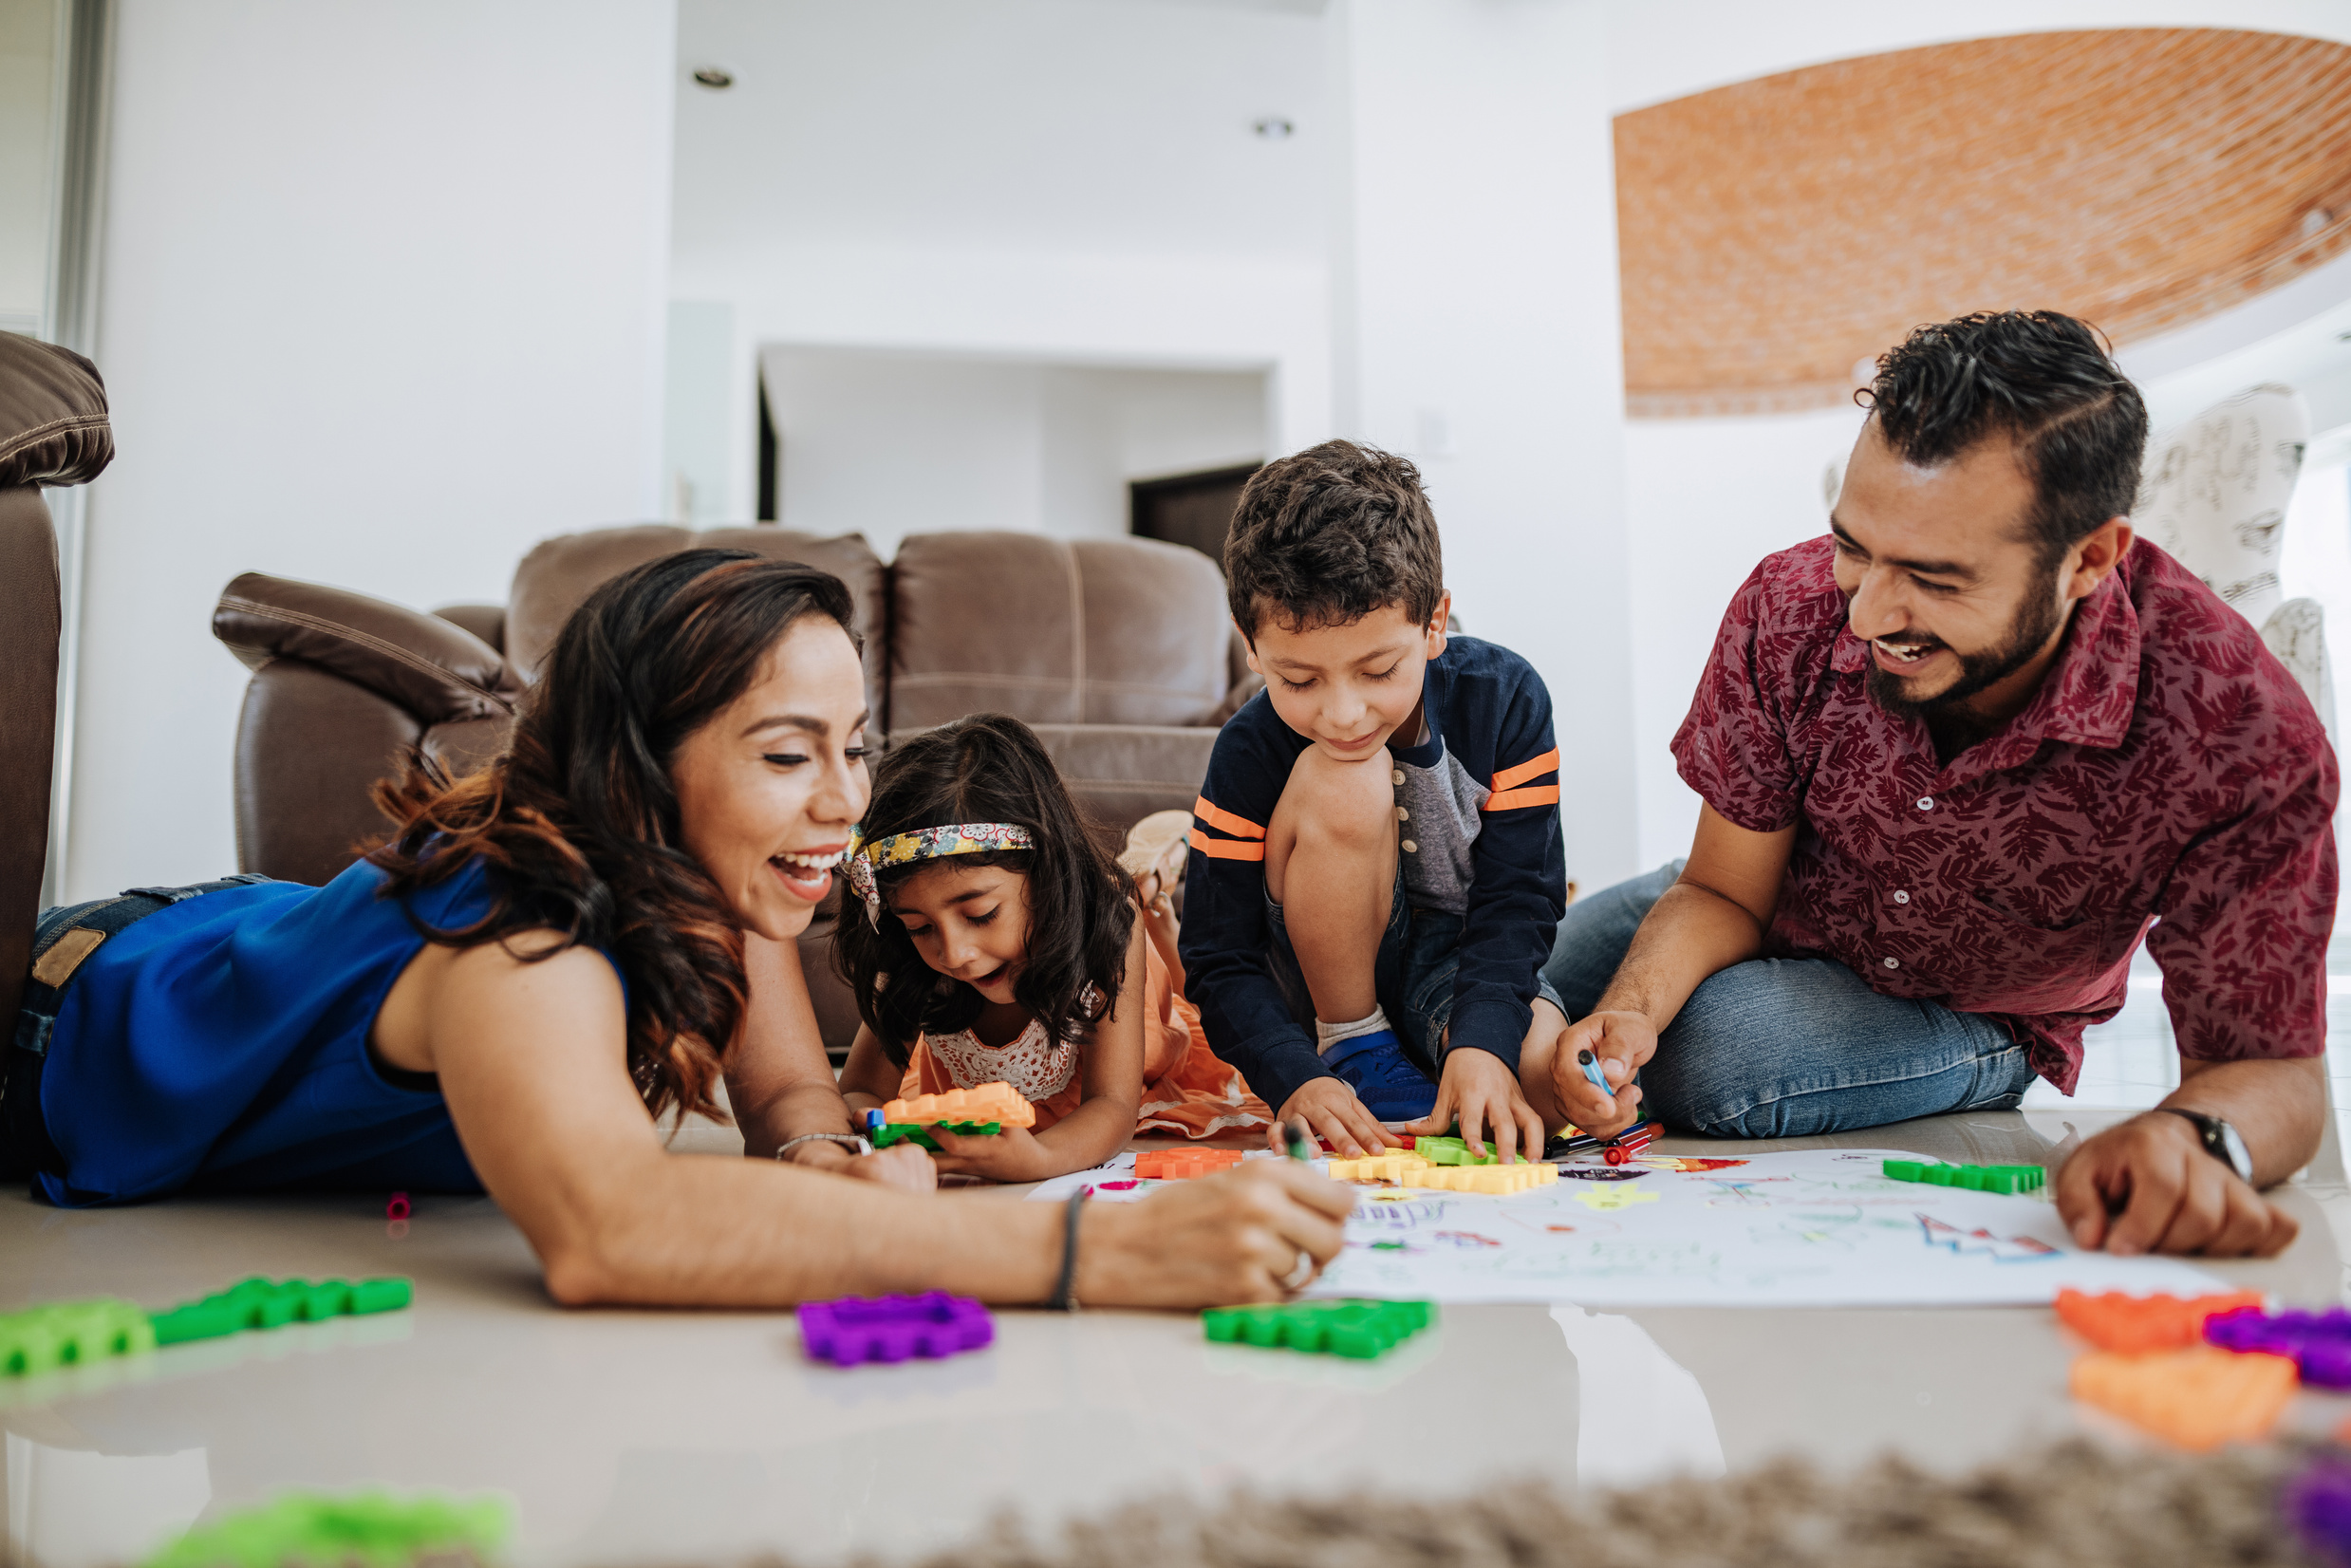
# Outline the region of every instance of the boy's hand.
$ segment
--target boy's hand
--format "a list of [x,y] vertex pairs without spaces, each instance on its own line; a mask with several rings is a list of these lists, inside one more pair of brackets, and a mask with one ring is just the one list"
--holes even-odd
[[968,1174],[1000,1182],[1040,1181],[1050,1174],[1050,1154],[1027,1128],[1007,1128],[996,1134],[957,1134],[935,1126],[928,1129],[941,1150],[932,1160],[938,1173]]
[[1303,1120],[1314,1134],[1342,1157],[1353,1159],[1409,1142],[1384,1128],[1347,1083],[1334,1075],[1312,1078],[1292,1094],[1277,1112],[1276,1125],[1268,1129],[1269,1146],[1278,1150],[1284,1148],[1282,1127],[1294,1118]]
[[1514,1072],[1494,1054],[1472,1047],[1446,1053],[1432,1114],[1410,1126],[1417,1134],[1444,1136],[1458,1119],[1463,1140],[1476,1152],[1485,1153],[1484,1129],[1491,1125],[1495,1155],[1505,1164],[1517,1156],[1531,1161],[1540,1158],[1544,1138],[1540,1119],[1524,1098]]
[[[1552,1062],[1553,1086],[1561,1109],[1577,1128],[1597,1137],[1611,1137],[1638,1120],[1642,1090],[1628,1080],[1656,1053],[1656,1034],[1645,1015],[1628,1011],[1593,1013],[1570,1025],[1560,1036]],[[1580,1051],[1592,1051],[1614,1092],[1604,1097],[1586,1077],[1578,1059]]]

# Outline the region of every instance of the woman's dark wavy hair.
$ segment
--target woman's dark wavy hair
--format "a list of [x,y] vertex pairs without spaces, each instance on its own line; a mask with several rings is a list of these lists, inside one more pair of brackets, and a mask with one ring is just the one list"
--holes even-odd
[[[861,1016],[895,1064],[905,1066],[917,1035],[966,1029],[986,1003],[973,987],[940,975],[924,963],[901,922],[886,911],[889,893],[922,871],[942,866],[1000,866],[1026,875],[1030,924],[1025,961],[1013,984],[1016,1002],[1043,1023],[1048,1038],[1081,1040],[1120,993],[1135,915],[1131,881],[1092,835],[1050,756],[1029,726],[1007,715],[980,713],[892,745],[877,768],[862,831],[869,841],[929,827],[1002,822],[1027,829],[1036,848],[931,859],[891,867],[879,877],[885,908],[878,929],[853,899],[843,908],[835,961],[856,999]],[[1085,1001],[1090,984],[1105,999],[1090,1011]]]
[[400,775],[376,786],[375,803],[400,825],[391,840],[366,857],[388,874],[383,896],[399,896],[446,880],[478,858],[490,867],[493,906],[470,926],[424,932],[430,940],[466,949],[547,928],[564,940],[528,958],[531,962],[580,944],[608,951],[627,979],[627,1059],[633,1082],[655,1117],[673,1108],[724,1121],[711,1094],[744,1017],[747,997],[741,927],[718,887],[681,845],[680,809],[668,766],[681,743],[752,685],[769,653],[791,627],[812,615],[830,618],[855,641],[849,590],[830,573],[737,551],[698,549],[663,556],[602,584],[566,622],[541,677],[526,698],[506,750],[483,771],[455,780],[420,749],[411,752]]

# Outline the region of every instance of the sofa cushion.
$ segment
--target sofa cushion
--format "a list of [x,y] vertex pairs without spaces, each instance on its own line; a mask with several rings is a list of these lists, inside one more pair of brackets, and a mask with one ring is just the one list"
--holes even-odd
[[903,540],[892,567],[889,722],[893,733],[930,726],[977,711],[1003,711],[1033,724],[1205,725],[1215,723],[1227,691],[1230,626],[1222,574],[1215,563],[1194,550],[1152,540],[1123,538],[1068,540],[1021,532],[977,531],[911,535]]
[[292,659],[326,670],[398,704],[421,724],[512,717],[521,683],[501,654],[449,621],[350,591],[248,572],[230,582],[215,607],[214,634],[251,668],[259,669],[277,658]]
[[30,486],[63,487],[86,483],[108,465],[114,451],[103,382],[91,362],[64,348],[19,334],[0,332],[0,490]]
[[849,586],[854,607],[854,628],[867,644],[867,688],[878,728],[884,721],[882,638],[886,625],[883,564],[860,534],[820,537],[769,525],[695,531],[672,525],[640,525],[557,536],[537,544],[517,566],[504,625],[504,651],[526,681],[535,679],[566,619],[602,583],[645,562],[688,548],[744,549],[775,559],[815,567],[841,578]]

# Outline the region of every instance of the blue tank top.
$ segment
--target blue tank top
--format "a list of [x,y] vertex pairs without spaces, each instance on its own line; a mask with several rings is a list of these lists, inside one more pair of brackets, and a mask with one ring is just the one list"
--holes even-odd
[[365,1040],[388,990],[424,943],[409,914],[436,929],[463,926],[486,912],[491,894],[479,861],[444,882],[399,900],[379,897],[385,874],[363,860],[322,887],[273,882],[220,889],[173,904],[109,938],[89,955],[65,992],[41,1080],[42,1117],[67,1168],[37,1178],[50,1202],[67,1208],[136,1202],[184,1190],[246,1190],[289,1186],[476,1193],[482,1191],[437,1088],[395,1084],[371,1060]]

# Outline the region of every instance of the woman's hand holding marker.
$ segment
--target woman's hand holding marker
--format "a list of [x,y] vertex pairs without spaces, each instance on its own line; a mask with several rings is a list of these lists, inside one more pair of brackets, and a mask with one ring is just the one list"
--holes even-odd
[[1305,1162],[1252,1159],[1215,1175],[1174,1183],[1138,1204],[1092,1204],[1085,1217],[1076,1296],[1082,1301],[1138,1306],[1192,1308],[1200,1305],[1281,1301],[1312,1280],[1341,1251],[1344,1221],[1355,1202],[1354,1190],[1321,1175]]

